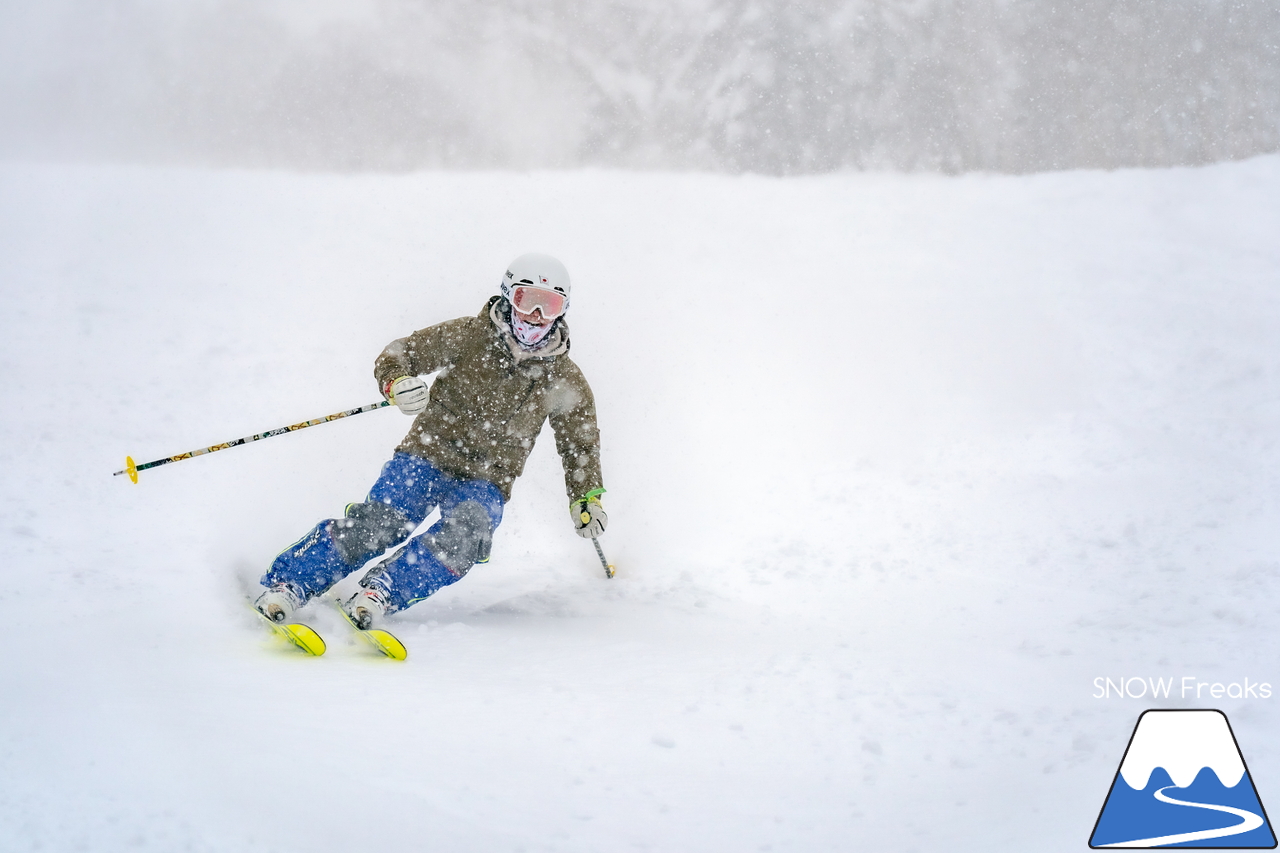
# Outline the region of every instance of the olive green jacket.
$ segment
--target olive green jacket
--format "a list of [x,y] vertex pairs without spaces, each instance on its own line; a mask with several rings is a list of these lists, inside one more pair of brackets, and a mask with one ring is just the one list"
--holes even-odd
[[397,450],[426,458],[453,477],[484,479],[494,483],[508,501],[513,482],[520,474],[545,421],[550,420],[565,473],[566,490],[571,499],[603,491],[596,412],[592,391],[577,365],[569,358],[569,331],[562,317],[539,349],[525,350],[515,339],[509,328],[510,304],[500,296],[492,297],[477,316],[460,318],[429,327],[392,342],[376,360],[374,373],[381,389],[398,377],[440,372],[430,389],[430,400]]

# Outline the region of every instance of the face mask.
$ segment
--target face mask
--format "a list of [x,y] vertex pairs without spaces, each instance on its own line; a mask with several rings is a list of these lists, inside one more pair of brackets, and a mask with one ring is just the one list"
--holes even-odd
[[512,310],[511,317],[511,328],[517,340],[525,347],[535,347],[543,341],[554,326],[554,321],[540,327],[523,321],[516,312]]

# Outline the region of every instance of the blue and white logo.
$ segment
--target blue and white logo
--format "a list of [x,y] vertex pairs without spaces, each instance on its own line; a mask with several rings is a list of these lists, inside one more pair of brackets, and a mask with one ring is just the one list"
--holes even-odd
[[1149,710],[1141,714],[1090,839],[1090,848],[1276,848],[1277,842],[1225,714],[1216,710]]

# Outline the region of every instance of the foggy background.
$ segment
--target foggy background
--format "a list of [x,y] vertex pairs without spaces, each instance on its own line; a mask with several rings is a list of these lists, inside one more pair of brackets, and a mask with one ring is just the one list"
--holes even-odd
[[357,2],[232,0],[55,2],[0,6],[0,155],[9,157],[232,165],[317,170],[405,170],[428,167],[507,168],[598,166],[792,174],[853,168],[1017,172],[1078,167],[1162,166],[1206,163],[1280,149],[1280,4],[1270,0],[820,0],[798,4],[752,0],[615,0],[594,3],[450,0],[361,0]]

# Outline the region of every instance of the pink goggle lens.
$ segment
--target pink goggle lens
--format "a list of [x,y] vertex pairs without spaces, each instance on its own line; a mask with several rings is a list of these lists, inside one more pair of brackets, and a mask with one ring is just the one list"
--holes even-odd
[[526,285],[516,285],[512,290],[512,303],[519,312],[527,315],[532,313],[539,308],[543,317],[549,319],[555,318],[563,314],[567,306],[567,297],[560,292]]

